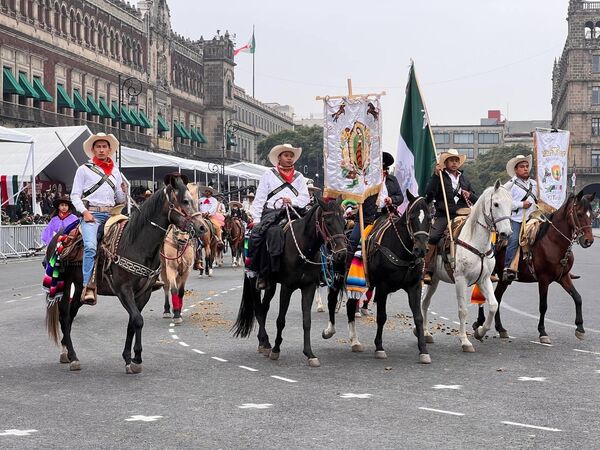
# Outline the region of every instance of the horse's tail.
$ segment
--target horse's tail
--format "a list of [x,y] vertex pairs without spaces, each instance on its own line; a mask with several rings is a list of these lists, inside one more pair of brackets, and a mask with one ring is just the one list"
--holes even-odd
[[255,278],[250,278],[244,275],[244,283],[241,302],[236,321],[231,329],[233,333],[234,337],[249,337],[254,327],[255,315],[255,305],[260,299],[260,291],[255,286]]
[[59,318],[60,314],[59,307],[59,301],[57,301],[47,308],[46,315],[46,326],[48,335],[53,342],[57,345],[61,344],[60,343],[59,325],[60,323]]

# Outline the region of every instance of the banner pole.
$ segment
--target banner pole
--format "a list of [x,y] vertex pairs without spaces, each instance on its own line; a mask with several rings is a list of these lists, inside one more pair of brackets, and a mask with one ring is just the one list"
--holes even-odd
[[455,267],[455,245],[453,237],[450,217],[447,198],[443,177],[443,170],[441,167],[439,171],[439,175],[443,196],[444,202],[447,221],[447,226],[449,234],[450,242],[450,265],[453,270]]

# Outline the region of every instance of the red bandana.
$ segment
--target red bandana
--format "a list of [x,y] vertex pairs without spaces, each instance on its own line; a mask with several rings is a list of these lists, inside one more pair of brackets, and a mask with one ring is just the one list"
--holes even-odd
[[106,160],[101,160],[94,156],[92,160],[93,163],[102,169],[104,173],[109,177],[112,173],[114,167],[114,163],[112,159],[108,156]]
[[290,169],[285,170],[285,172],[278,164],[277,169],[278,171],[281,176],[286,182],[291,184],[292,183],[295,172],[293,165]]
[[210,204],[211,202],[209,198],[206,198],[203,203],[206,204]]
[[68,211],[64,212],[58,211],[58,218],[59,216],[60,220],[63,220],[68,217],[71,213],[72,212]]

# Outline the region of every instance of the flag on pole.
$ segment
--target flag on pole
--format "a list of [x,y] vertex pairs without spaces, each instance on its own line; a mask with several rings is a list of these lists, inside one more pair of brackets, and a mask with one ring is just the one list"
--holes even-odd
[[254,54],[255,52],[255,40],[254,31],[251,38],[244,46],[234,50],[234,56],[237,56],[239,52],[240,53],[250,53]]
[[435,145],[431,131],[428,114],[418,84],[413,63],[411,63],[402,119],[396,157],[395,172],[403,192],[409,189],[414,194],[424,195],[425,188],[431,176],[436,159]]
[[6,175],[2,175],[0,178],[0,185],[1,205],[16,205],[16,196],[19,192],[19,188],[18,176],[14,175],[10,176]]

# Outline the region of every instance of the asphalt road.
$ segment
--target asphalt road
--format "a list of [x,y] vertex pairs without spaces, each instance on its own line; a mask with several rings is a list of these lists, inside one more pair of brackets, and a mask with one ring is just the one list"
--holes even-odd
[[[558,286],[552,286],[546,327],[553,345],[539,345],[537,331],[537,286],[514,284],[505,295],[502,319],[512,338],[503,342],[493,332],[481,343],[472,339],[476,353],[463,353],[454,332],[458,318],[453,287],[442,284],[432,301],[430,318],[436,343],[429,346],[433,364],[419,365],[416,340],[412,334],[406,294],[396,292],[388,303],[388,326],[383,335],[388,360],[374,359],[375,317],[359,318],[357,328],[365,353],[351,353],[344,311],[337,315],[337,334],[327,342],[319,336],[327,323],[326,313],[313,313],[313,348],[323,366],[310,369],[302,352],[302,332],[299,296],[294,297],[288,315],[280,360],[272,361],[257,352],[257,339],[234,339],[229,332],[241,297],[242,269],[220,268],[210,280],[193,273],[187,286],[191,291],[185,300],[184,324],[176,327],[162,317],[163,292],[155,292],[144,314],[144,372],[138,375],[126,375],[122,355],[128,315],[115,298],[101,297],[96,307],[82,306],[72,334],[83,369],[78,373],[59,363],[59,349],[47,338],[44,326],[45,305],[40,285],[42,272],[39,259],[0,263],[0,448],[304,448],[308,446],[316,448],[596,448],[600,447],[599,383],[600,379],[600,320],[599,287],[600,243],[588,250],[576,249],[576,272],[583,277],[575,283],[583,297],[586,340],[578,341],[574,334],[574,307],[571,298]],[[273,302],[269,318],[269,332],[273,343],[278,302]],[[477,308],[469,307],[471,324]]]

